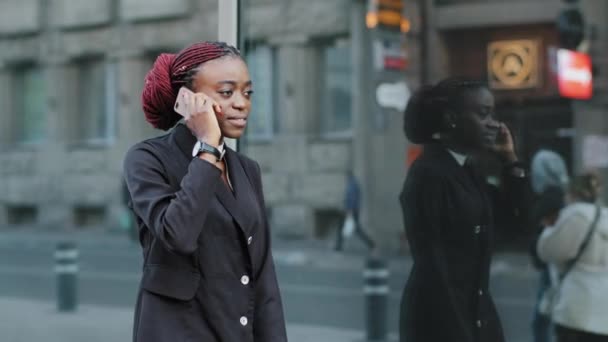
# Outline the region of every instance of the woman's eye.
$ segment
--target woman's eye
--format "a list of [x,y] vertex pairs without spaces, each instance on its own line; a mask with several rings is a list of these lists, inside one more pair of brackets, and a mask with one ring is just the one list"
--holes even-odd
[[232,90],[225,90],[223,91],[219,91],[218,93],[223,96],[225,97],[229,97],[232,96],[233,92]]
[[492,115],[491,111],[480,111],[482,112],[478,112],[478,116],[482,119],[485,119]]
[[254,93],[254,91],[252,90],[248,90],[250,91],[247,91],[244,93],[246,97],[251,97]]

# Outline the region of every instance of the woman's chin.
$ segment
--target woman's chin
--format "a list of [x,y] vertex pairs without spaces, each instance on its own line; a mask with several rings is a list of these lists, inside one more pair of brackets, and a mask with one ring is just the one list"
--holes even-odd
[[223,135],[225,138],[236,139],[240,139],[242,136],[244,132],[244,129],[231,128],[223,131]]

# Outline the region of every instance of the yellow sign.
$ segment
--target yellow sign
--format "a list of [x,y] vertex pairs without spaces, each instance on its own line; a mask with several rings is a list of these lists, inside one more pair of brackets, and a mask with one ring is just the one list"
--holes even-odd
[[490,86],[495,89],[522,89],[536,87],[539,82],[538,41],[534,40],[513,40],[509,41],[500,41],[491,43],[488,47],[488,74]]

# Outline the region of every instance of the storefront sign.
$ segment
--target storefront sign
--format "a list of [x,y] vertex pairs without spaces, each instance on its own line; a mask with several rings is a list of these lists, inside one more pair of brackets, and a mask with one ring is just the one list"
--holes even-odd
[[494,89],[523,89],[535,87],[539,84],[538,51],[538,42],[534,40],[512,40],[510,41],[500,41],[491,43],[488,47],[488,66],[489,84]]
[[403,43],[401,37],[398,36],[392,39],[386,38],[376,39],[373,43],[373,56],[375,69],[378,71],[387,70],[405,70],[408,65],[408,54],[404,44]]
[[593,94],[592,63],[589,55],[565,49],[559,49],[557,52],[558,76],[558,84],[560,95],[567,98],[585,100],[591,98]]

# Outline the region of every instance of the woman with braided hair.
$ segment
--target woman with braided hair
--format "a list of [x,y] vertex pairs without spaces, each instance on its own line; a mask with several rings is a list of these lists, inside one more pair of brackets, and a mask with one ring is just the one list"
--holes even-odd
[[[506,126],[494,120],[494,98],[488,88],[480,82],[453,77],[433,86],[422,87],[411,99],[404,114],[404,128],[406,136],[411,142],[424,145],[422,153],[410,167],[400,198],[406,230],[414,262],[401,302],[400,342],[504,342],[503,331],[489,291],[489,274],[492,250],[493,231],[496,224],[524,227],[529,190],[526,174],[516,155],[511,135]],[[504,165],[500,188],[490,186],[480,174],[477,157],[485,150],[493,152]]]
[[[176,54],[161,54],[145,78],[142,101],[146,120],[156,128],[171,131],[166,135],[146,140],[135,145],[127,153],[124,164],[124,173],[130,196],[130,206],[136,217],[144,259],[143,272],[135,313],[133,342],[201,341],[210,342],[278,342],[287,340],[281,299],[271,252],[270,234],[266,216],[259,166],[256,162],[225,146],[223,138],[238,138],[243,134],[250,110],[253,87],[246,64],[237,49],[219,41],[193,44]],[[191,91],[183,93],[183,117],[173,109],[182,86]]]

